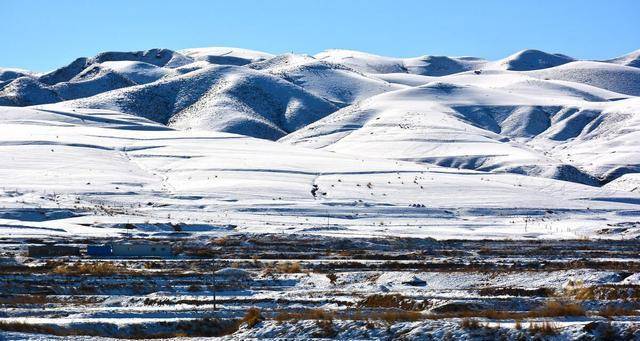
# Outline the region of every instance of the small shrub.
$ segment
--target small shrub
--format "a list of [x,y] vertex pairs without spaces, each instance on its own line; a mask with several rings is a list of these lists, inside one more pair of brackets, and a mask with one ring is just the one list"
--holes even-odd
[[255,326],[264,319],[261,314],[259,309],[254,307],[249,309],[241,321],[242,323],[246,323],[249,328],[253,328]]
[[461,328],[466,329],[479,329],[481,326],[478,320],[469,318],[464,318],[460,323]]
[[573,303],[564,303],[556,301],[550,301],[546,303],[544,307],[534,313],[535,316],[544,317],[570,316],[585,316],[586,314],[585,310],[579,304]]
[[223,236],[221,237],[216,238],[212,240],[211,239],[211,243],[215,245],[222,246],[226,245],[229,241],[229,239],[227,236]]
[[534,322],[530,323],[529,328],[530,333],[535,334],[539,334],[545,336],[555,335],[559,333],[559,329],[553,322],[547,321],[545,321],[540,323],[536,323]]
[[119,265],[109,262],[96,262],[94,263],[85,263],[65,264],[59,265],[52,270],[53,274],[66,275],[91,275],[104,276],[122,273],[128,273],[129,271],[125,268]]
[[281,262],[277,264],[276,269],[278,272],[283,273],[300,273],[302,269],[300,263],[296,261],[292,262]]
[[522,329],[522,325],[520,320],[516,320],[515,322],[515,326],[514,326],[516,330],[520,330]]
[[400,294],[374,294],[367,297],[358,304],[362,307],[371,308],[397,308],[407,310],[411,310],[424,309],[424,303],[418,302],[410,298],[408,298]]
[[638,315],[638,311],[630,309],[609,305],[605,307],[598,311],[598,315],[603,317],[610,318],[611,318],[615,316],[633,316]]
[[337,275],[333,273],[329,273],[325,275],[329,280],[331,284],[335,285],[337,280]]

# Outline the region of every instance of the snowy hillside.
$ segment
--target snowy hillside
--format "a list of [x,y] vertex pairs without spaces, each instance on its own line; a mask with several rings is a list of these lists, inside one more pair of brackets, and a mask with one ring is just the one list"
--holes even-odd
[[[120,229],[96,228],[118,223],[177,222],[218,226],[232,224],[240,231],[281,231],[349,235],[387,235],[449,237],[574,237],[597,232],[605,223],[614,224],[637,218],[638,194],[548,179],[460,170],[416,163],[348,155],[304,148],[227,133],[171,130],[162,125],[133,116],[110,111],[90,109],[66,109],[59,105],[48,105],[38,109],[3,107],[0,111],[0,148],[5,156],[0,172],[1,231],[17,236],[39,234],[111,235],[121,233]],[[486,143],[491,143],[492,136],[484,136]]]
[[488,62],[480,58],[466,57],[426,56],[411,58],[397,58],[380,56],[356,51],[344,50],[329,50],[315,55],[317,59],[328,62],[345,65],[355,70],[367,73],[407,73],[431,76],[442,76],[480,68]]
[[356,155],[382,156],[395,159],[486,171],[509,172],[547,177],[595,185],[600,181],[609,181],[625,172],[636,172],[640,161],[638,152],[638,118],[635,114],[640,106],[637,98],[611,102],[605,98],[625,96],[590,87],[524,78],[518,75],[499,74],[505,84],[489,81],[475,75],[443,77],[443,81],[376,96],[341,111],[285,137],[282,141],[309,147]]
[[604,61],[607,62],[622,65],[640,68],[640,49],[627,54],[616,58]]
[[[605,62],[577,61],[569,56],[525,49],[498,61],[487,61],[479,58],[425,56],[413,58],[394,58],[347,50],[329,50],[313,56],[290,54],[277,55],[239,48],[211,47],[174,51],[163,49],[133,52],[105,52],[91,58],[80,58],[57,70],[41,75],[22,70],[3,69],[2,78],[5,83],[0,92],[0,105],[25,106],[60,102],[64,107],[114,110],[142,117],[179,129],[199,129],[234,133],[358,155],[368,155],[484,171],[517,173],[598,185],[638,169],[637,154],[622,151],[636,147],[633,125],[637,101],[631,98],[640,94],[640,69],[633,67],[638,51]],[[315,125],[304,127],[326,117]]]
[[275,140],[325,116],[337,109],[332,103],[278,77],[243,67],[231,66],[211,66],[176,77],[169,78],[148,84],[125,88],[74,101],[61,103],[65,106],[74,107],[110,109],[132,114],[175,127],[183,129],[195,128],[237,133],[255,137]]

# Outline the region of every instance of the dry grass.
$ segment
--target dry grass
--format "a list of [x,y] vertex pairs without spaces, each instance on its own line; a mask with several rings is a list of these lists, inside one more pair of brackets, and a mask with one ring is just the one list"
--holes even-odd
[[298,273],[302,272],[302,268],[299,262],[295,261],[291,262],[287,261],[287,262],[278,262],[275,268],[277,272],[284,273]]
[[496,287],[486,287],[478,290],[478,294],[482,296],[507,296],[530,297],[548,297],[553,296],[555,293],[554,289],[546,288],[528,289],[520,288],[502,287],[504,288]]
[[402,321],[416,321],[426,318],[421,312],[417,311],[392,310],[388,311],[366,311],[358,310],[350,312],[334,312],[321,309],[308,309],[298,312],[292,312],[282,311],[277,314],[274,319],[280,323],[291,320],[332,320],[336,319],[343,320],[378,320],[385,321],[390,324]]
[[530,324],[528,329],[530,333],[534,334],[538,334],[544,336],[548,336],[555,335],[559,333],[559,327],[555,323],[548,321],[538,322],[540,323],[533,322]]
[[320,320],[316,322],[319,328],[319,332],[314,335],[315,337],[324,338],[333,338],[337,335],[337,331],[334,326],[333,321],[334,320]]
[[575,303],[568,303],[557,301],[548,301],[540,310],[534,311],[531,317],[547,317],[570,316],[585,316],[586,314],[585,310],[579,305]]
[[375,294],[365,297],[359,304],[360,307],[371,308],[394,308],[408,310],[421,310],[425,308],[425,304],[404,296],[400,294]]
[[115,264],[111,262],[97,262],[93,263],[84,263],[64,264],[56,266],[52,271],[54,274],[63,275],[88,275],[105,276],[117,274],[125,274],[130,273],[130,270],[120,265]]
[[463,318],[460,323],[460,327],[464,329],[477,329],[481,328],[481,325],[479,321],[475,319],[469,318]]
[[222,336],[231,334],[237,330],[238,323],[235,321],[224,321],[208,318],[189,321],[184,321],[160,323],[160,326],[173,328],[173,330],[162,332],[153,331],[153,328],[146,330],[140,327],[132,327],[129,329],[122,329],[115,328],[115,334],[104,334],[109,328],[92,330],[88,328],[78,329],[66,326],[33,324],[18,322],[0,322],[0,330],[4,331],[61,336],[84,336],[95,337],[102,336],[129,339],[163,339],[189,336],[196,337]]
[[636,310],[609,305],[605,307],[598,311],[598,315],[603,317],[610,318],[617,316],[635,316],[640,315],[640,312]]
[[224,246],[228,244],[230,240],[229,237],[225,236],[223,236],[211,240],[210,243],[219,246]]
[[261,314],[260,310],[259,309],[254,307],[249,309],[241,321],[242,323],[246,323],[249,328],[253,328],[255,326],[264,319]]
[[11,296],[6,296],[0,297],[0,304],[5,305],[13,305],[34,304],[45,304],[51,302],[46,295],[13,295]]
[[334,314],[330,311],[319,309],[307,309],[299,312],[295,312],[281,311],[276,315],[275,320],[280,323],[289,320],[334,320]]
[[564,295],[572,297],[578,300],[640,300],[640,286],[636,285],[626,284],[622,285],[610,284],[595,286],[586,286],[581,282],[568,283],[570,284],[564,289]]
[[473,310],[469,309],[435,313],[426,316],[430,319],[455,318],[485,318],[495,320],[506,320],[510,319],[517,320],[528,318],[551,317],[576,316],[585,316],[586,312],[581,306],[575,303],[556,301],[549,301],[539,309],[530,311],[518,311],[494,310],[490,309],[482,310]]
[[102,298],[79,296],[64,297],[47,295],[33,295],[25,294],[23,295],[4,295],[0,296],[0,305],[10,306],[33,305],[39,305],[57,303],[64,303],[78,305],[84,305],[96,303],[102,301]]
[[334,273],[329,273],[325,275],[329,280],[332,285],[335,285],[337,280],[337,275]]

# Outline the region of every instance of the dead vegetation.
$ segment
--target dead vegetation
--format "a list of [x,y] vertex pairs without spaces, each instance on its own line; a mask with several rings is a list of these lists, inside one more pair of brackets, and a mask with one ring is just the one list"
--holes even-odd
[[597,315],[607,318],[610,318],[618,316],[636,316],[640,315],[640,311],[612,305],[608,305],[597,311]]
[[417,321],[425,318],[420,311],[389,310],[387,311],[358,310],[346,311],[330,311],[322,309],[307,309],[296,312],[281,311],[273,318],[280,323],[287,321],[310,320],[332,320],[336,319],[343,320],[355,320],[374,321],[372,320],[384,321],[390,324],[403,321]]
[[294,273],[298,273],[302,272],[302,268],[300,264],[300,262],[294,261],[288,261],[284,262],[278,262],[275,267],[275,270],[280,273],[285,273],[289,274]]
[[505,296],[528,297],[550,297],[555,295],[555,290],[550,288],[544,288],[528,289],[524,288],[502,287],[489,287],[485,288],[482,288],[477,291],[480,296]]
[[563,292],[565,296],[572,297],[578,300],[630,300],[635,301],[640,300],[640,285],[624,284],[603,284],[595,286],[585,286],[582,282],[576,281],[578,282],[571,282],[565,287]]
[[406,297],[400,294],[376,294],[365,297],[358,305],[361,307],[366,308],[394,308],[406,310],[422,310],[426,308],[426,304],[423,302],[419,302],[411,298]]
[[477,329],[481,328],[481,324],[480,323],[477,319],[469,318],[463,318],[460,323],[460,327],[466,329]]
[[579,304],[575,303],[556,301],[549,301],[540,309],[536,311],[532,312],[531,317],[548,317],[571,316],[586,316],[586,311]]
[[264,318],[261,314],[260,310],[257,308],[253,307],[248,310],[245,315],[241,321],[241,323],[245,323],[249,327],[247,328],[252,328],[258,324],[260,322],[264,320]]
[[122,326],[109,323],[102,323],[99,328],[89,325],[66,326],[42,324],[34,324],[19,322],[0,322],[0,331],[16,332],[60,336],[64,337],[69,336],[88,336],[92,337],[103,336],[126,339],[161,339],[181,337],[216,337],[228,335],[236,332],[240,323],[238,320],[230,319],[223,320],[206,318],[184,321],[172,321],[152,323],[143,325],[126,325]]
[[337,280],[337,275],[334,273],[329,273],[325,275],[329,280],[331,284],[335,285]]
[[52,271],[54,274],[61,275],[86,275],[105,276],[119,274],[127,274],[132,272],[121,265],[111,262],[93,262],[91,263],[84,263],[62,264],[55,267]]
[[528,329],[531,334],[546,336],[550,336],[558,334],[560,330],[558,326],[554,323],[550,321],[544,321],[542,322],[531,322]]
[[68,297],[60,296],[36,294],[37,295],[24,294],[22,295],[0,295],[0,305],[7,306],[39,305],[50,304],[65,304],[84,305],[97,303],[102,301],[104,298],[81,296],[72,296]]

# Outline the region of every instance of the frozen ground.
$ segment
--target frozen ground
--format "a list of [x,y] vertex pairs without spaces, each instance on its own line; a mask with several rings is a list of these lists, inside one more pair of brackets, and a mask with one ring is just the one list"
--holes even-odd
[[[16,259],[0,266],[1,306],[0,327],[7,339],[63,337],[76,335],[138,338],[223,336],[234,339],[258,338],[435,339],[451,337],[469,339],[599,338],[607,335],[629,340],[639,336],[637,311],[640,282],[639,274],[638,241],[441,241],[405,238],[335,238],[261,233],[257,234],[236,234],[200,241],[184,238],[180,240],[177,258],[155,259],[81,258],[37,260],[20,256],[24,243],[5,241],[0,245],[3,256]],[[77,245],[84,239],[68,237],[57,241]]]

